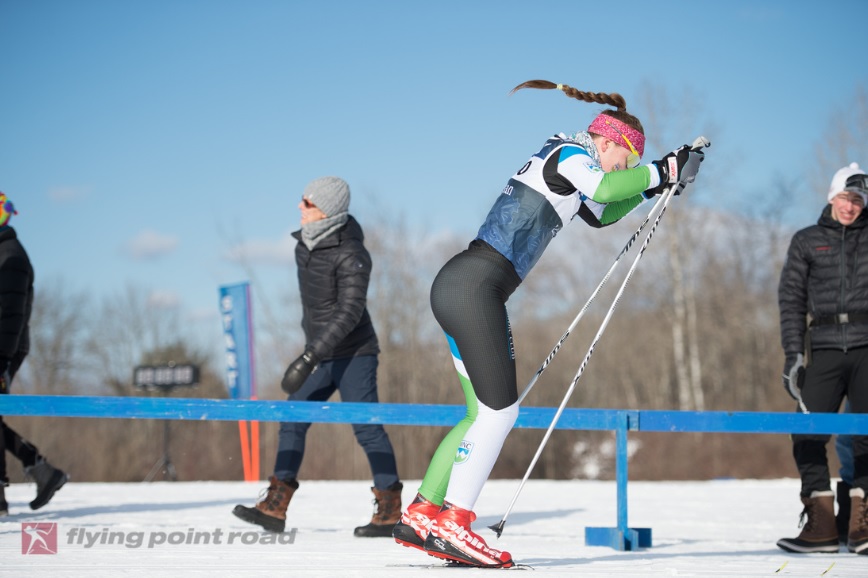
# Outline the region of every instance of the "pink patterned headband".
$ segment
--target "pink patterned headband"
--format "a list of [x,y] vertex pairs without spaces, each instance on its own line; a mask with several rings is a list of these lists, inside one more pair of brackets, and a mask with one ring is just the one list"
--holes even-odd
[[588,132],[601,135],[611,140],[628,149],[630,148],[628,142],[625,142],[625,138],[634,146],[640,157],[644,154],[645,137],[642,133],[619,120],[602,112],[594,120],[588,128]]

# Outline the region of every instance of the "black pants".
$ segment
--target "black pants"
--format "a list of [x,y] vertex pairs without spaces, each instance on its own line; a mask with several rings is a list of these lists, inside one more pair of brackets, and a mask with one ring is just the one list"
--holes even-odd
[[[341,400],[348,402],[378,403],[377,378],[378,359],[376,354],[323,361],[307,379],[299,390],[290,396],[289,400],[325,402],[336,391],[340,392]],[[381,424],[351,424],[358,443],[366,454],[371,468],[374,485],[377,489],[384,490],[399,481],[394,451],[386,431]],[[278,450],[274,468],[274,476],[280,480],[296,479],[305,453],[305,442],[310,423],[285,422],[280,425]]]
[[[2,435],[0,435],[0,485],[8,484],[5,453],[6,449],[22,462],[24,468],[34,465],[39,457],[37,449],[5,423],[0,415],[0,428],[2,428]],[[23,362],[27,354],[18,352],[10,361],[9,373],[10,377],[7,390],[2,393],[9,393],[12,380]]]
[[454,340],[478,400],[494,410],[504,409],[517,401],[516,369],[511,329],[505,303],[521,282],[512,264],[498,252],[482,241],[474,241],[469,248],[448,261],[436,276],[430,296],[432,310],[443,331]]
[[[811,355],[811,364],[806,368],[804,385],[801,391],[802,400],[810,413],[837,413],[845,397],[849,400],[852,413],[868,413],[868,347],[860,347],[846,352],[838,350],[812,350]],[[802,481],[801,496],[808,496],[814,491],[831,491],[830,475],[826,450],[830,435],[795,434],[791,437],[793,441],[793,453]],[[854,468],[853,486],[868,491],[868,436],[854,435],[853,440]]]

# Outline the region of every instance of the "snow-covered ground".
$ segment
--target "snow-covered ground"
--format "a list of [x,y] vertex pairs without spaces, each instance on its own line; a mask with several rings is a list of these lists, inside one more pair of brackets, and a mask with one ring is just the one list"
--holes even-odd
[[[530,572],[568,576],[697,576],[742,577],[753,576],[868,577],[868,557],[841,552],[836,555],[792,555],[775,547],[777,538],[796,535],[800,505],[797,479],[688,482],[629,482],[629,526],[652,529],[652,547],[628,552],[584,545],[584,528],[616,526],[615,482],[531,480],[524,488],[499,540],[486,526],[499,522],[519,483],[500,479],[488,482],[477,506],[479,518],[473,527],[493,546],[510,551],[518,562],[531,565],[532,570],[489,570],[441,568],[435,559],[385,539],[355,539],[351,529],[370,520],[372,495],[365,481],[303,481],[291,504],[285,535],[261,533],[230,514],[235,504],[252,505],[265,484],[240,482],[68,483],[44,509],[32,513],[27,506],[35,491],[33,484],[15,484],[6,489],[11,515],[0,520],[0,576],[209,576],[261,576],[382,577],[443,575],[466,572]],[[51,547],[56,539],[56,553],[46,553],[43,545],[30,540],[34,527]],[[419,481],[405,481],[404,503],[414,495]]]

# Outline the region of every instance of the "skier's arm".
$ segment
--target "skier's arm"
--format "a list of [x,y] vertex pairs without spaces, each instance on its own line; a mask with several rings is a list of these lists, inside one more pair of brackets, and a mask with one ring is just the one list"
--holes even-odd
[[[607,204],[625,200],[635,200],[635,204],[630,208],[632,209],[645,198],[640,194],[647,189],[656,186],[655,180],[659,183],[658,171],[649,165],[605,173],[594,191],[586,196],[597,202]],[[638,196],[638,200],[633,199]]]

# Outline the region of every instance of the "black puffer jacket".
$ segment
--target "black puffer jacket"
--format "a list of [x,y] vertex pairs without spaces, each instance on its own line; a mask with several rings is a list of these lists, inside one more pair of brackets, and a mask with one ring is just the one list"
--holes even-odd
[[303,311],[302,325],[306,339],[306,349],[311,349],[322,360],[342,358],[379,353],[378,340],[366,304],[366,297],[372,266],[371,258],[363,244],[364,236],[359,223],[350,215],[348,222],[341,228],[318,243],[312,251],[301,241],[301,231],[292,234],[299,241],[296,247],[296,258]]
[[17,353],[26,354],[29,350],[29,331],[28,327],[33,301],[33,284],[34,276],[31,264],[26,251],[18,240],[15,230],[11,227],[0,229],[0,359],[9,360]]
[[[792,239],[779,283],[779,299],[782,345],[786,354],[793,354],[803,351],[807,313],[813,318],[848,313],[868,314],[868,212],[864,211],[854,223],[845,227],[831,217],[831,205],[827,205],[817,224],[798,231]],[[810,328],[811,349],[832,349],[845,350],[868,345],[868,323],[860,323],[819,325]]]

